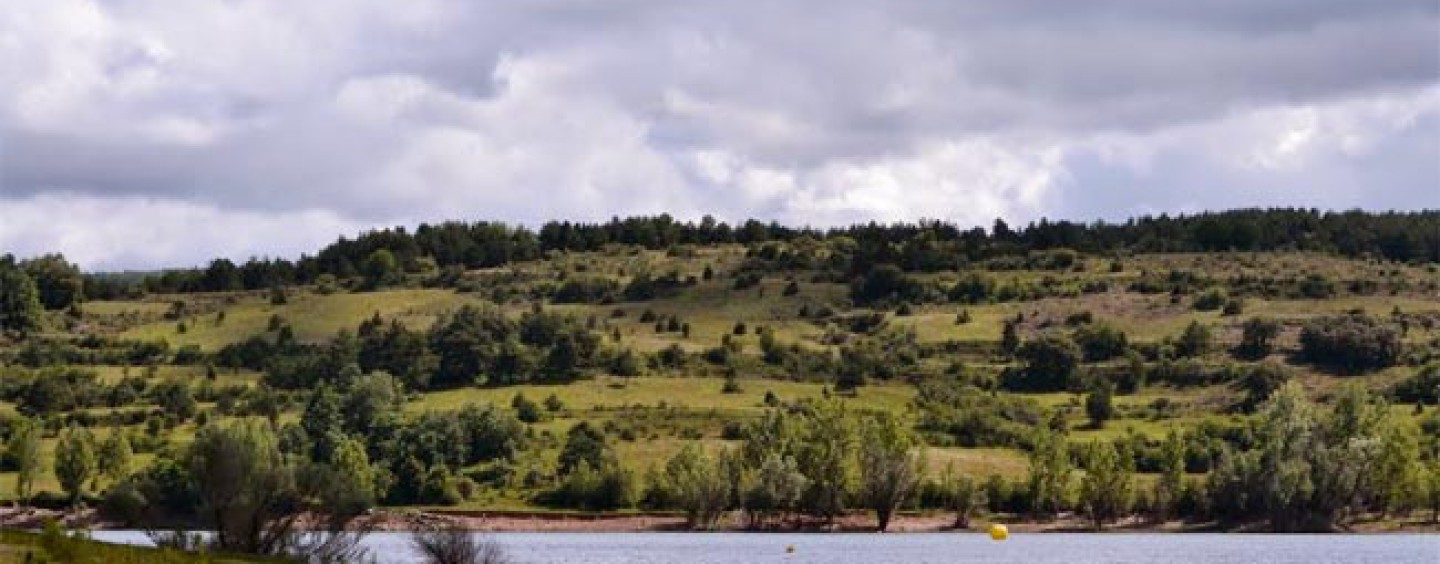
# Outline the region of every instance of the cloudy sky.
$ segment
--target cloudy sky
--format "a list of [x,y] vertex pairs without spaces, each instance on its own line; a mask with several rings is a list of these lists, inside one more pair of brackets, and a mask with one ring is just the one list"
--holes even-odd
[[873,1],[470,0],[6,0],[0,15],[0,250],[25,255],[58,250],[91,270],[191,265],[213,256],[294,255],[364,228],[449,219],[497,219],[534,225],[549,218],[597,220],[619,215],[669,212],[679,217],[760,218],[815,225],[938,217],[969,225],[1050,217],[1119,219],[1136,214],[1269,205],[1381,209],[1440,208],[1440,1],[1324,0]]

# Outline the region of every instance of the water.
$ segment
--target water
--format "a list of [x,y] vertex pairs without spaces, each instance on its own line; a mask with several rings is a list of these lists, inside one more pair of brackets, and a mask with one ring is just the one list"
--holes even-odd
[[[1440,564],[1440,535],[1266,535],[1170,534],[1015,534],[1008,541],[996,542],[981,534],[889,534],[649,533],[500,533],[485,535],[501,544],[516,563],[673,564],[912,564],[945,563],[1046,564],[1195,563],[1220,564],[1314,564],[1341,563]],[[403,533],[375,533],[365,540],[381,563],[404,564],[420,562]],[[95,539],[148,545],[147,537],[136,531],[96,531]],[[786,546],[794,546],[794,553],[786,553]]]

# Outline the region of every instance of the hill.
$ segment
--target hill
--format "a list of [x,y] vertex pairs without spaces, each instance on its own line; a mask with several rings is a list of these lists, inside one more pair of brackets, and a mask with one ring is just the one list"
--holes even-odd
[[[1436,214],[1323,216],[1308,212],[1270,211],[1140,220],[1117,226],[1052,224],[971,233],[937,224],[816,231],[750,224],[737,228],[627,220],[599,226],[549,225],[533,236],[492,223],[369,233],[297,261],[256,261],[165,273],[119,288],[113,278],[80,276],[56,264],[12,263],[11,270],[31,278],[44,309],[0,343],[0,407],[11,448],[0,476],[0,493],[16,492],[16,438],[32,422],[40,429],[39,501],[62,503],[62,489],[49,462],[73,428],[89,428],[97,450],[123,436],[135,455],[129,467],[71,488],[124,519],[153,519],[115,492],[136,493],[132,504],[184,514],[205,496],[153,499],[204,428],[265,418],[280,455],[324,466],[351,449],[363,458],[371,502],[396,507],[529,511],[685,511],[693,526],[709,526],[717,510],[743,508],[754,526],[771,526],[801,514],[827,519],[848,508],[874,508],[879,459],[901,460],[918,476],[895,495],[890,508],[938,510],[968,503],[1001,514],[1043,515],[1073,509],[1095,515],[1097,525],[1129,513],[1222,522],[1268,520],[1278,529],[1334,528],[1366,515],[1413,527],[1440,495],[1440,367],[1440,259],[1434,255]],[[1255,479],[1272,463],[1303,465],[1310,486],[1336,476],[1319,454],[1376,470],[1332,499],[1308,498],[1289,522],[1264,509],[1263,486],[1247,488],[1256,501],[1225,506],[1227,480]],[[1119,476],[1112,514],[1097,514],[1106,459]],[[1281,424],[1306,428],[1303,439],[1269,434]],[[1266,448],[1282,448],[1287,461],[1265,459]]]

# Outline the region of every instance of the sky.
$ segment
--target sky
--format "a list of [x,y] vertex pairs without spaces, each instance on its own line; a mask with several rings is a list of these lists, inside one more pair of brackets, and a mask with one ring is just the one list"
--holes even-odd
[[1261,206],[1416,210],[1440,208],[1440,3],[1433,0],[1092,0],[862,1],[506,0],[6,0],[0,15],[0,251],[25,256],[58,251],[91,271],[197,265],[214,257],[295,256],[366,229],[457,219],[527,224],[667,212],[679,218],[759,219],[814,226],[942,218],[965,226],[1051,217],[1077,220]]

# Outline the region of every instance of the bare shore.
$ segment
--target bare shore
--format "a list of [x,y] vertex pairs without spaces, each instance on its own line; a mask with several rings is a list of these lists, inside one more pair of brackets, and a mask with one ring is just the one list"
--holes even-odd
[[[388,510],[378,510],[363,520],[363,527],[377,531],[403,532],[447,525],[478,532],[576,532],[617,533],[686,531],[684,516],[671,513],[648,513],[598,514],[559,512],[434,510]],[[950,513],[897,514],[892,520],[888,533],[949,533],[982,532],[990,522],[1004,523],[1012,533],[1096,532],[1088,521],[1070,513],[1050,521],[1036,521],[1005,515],[973,520],[969,529],[957,529]],[[38,529],[48,520],[58,520],[68,527],[91,529],[135,528],[101,519],[93,510],[63,512],[31,508],[0,508],[0,528]],[[718,530],[739,532],[875,532],[875,520],[870,513],[857,512],[846,515],[829,524],[814,520],[794,520],[761,530],[748,529],[738,515],[729,515],[719,523]],[[1264,532],[1261,528],[1220,529],[1211,523],[1160,522],[1138,519],[1127,519],[1107,526],[1104,532],[1139,533],[1233,532]],[[1440,526],[1417,514],[1405,519],[1363,519],[1351,524],[1339,533],[1440,533]]]

